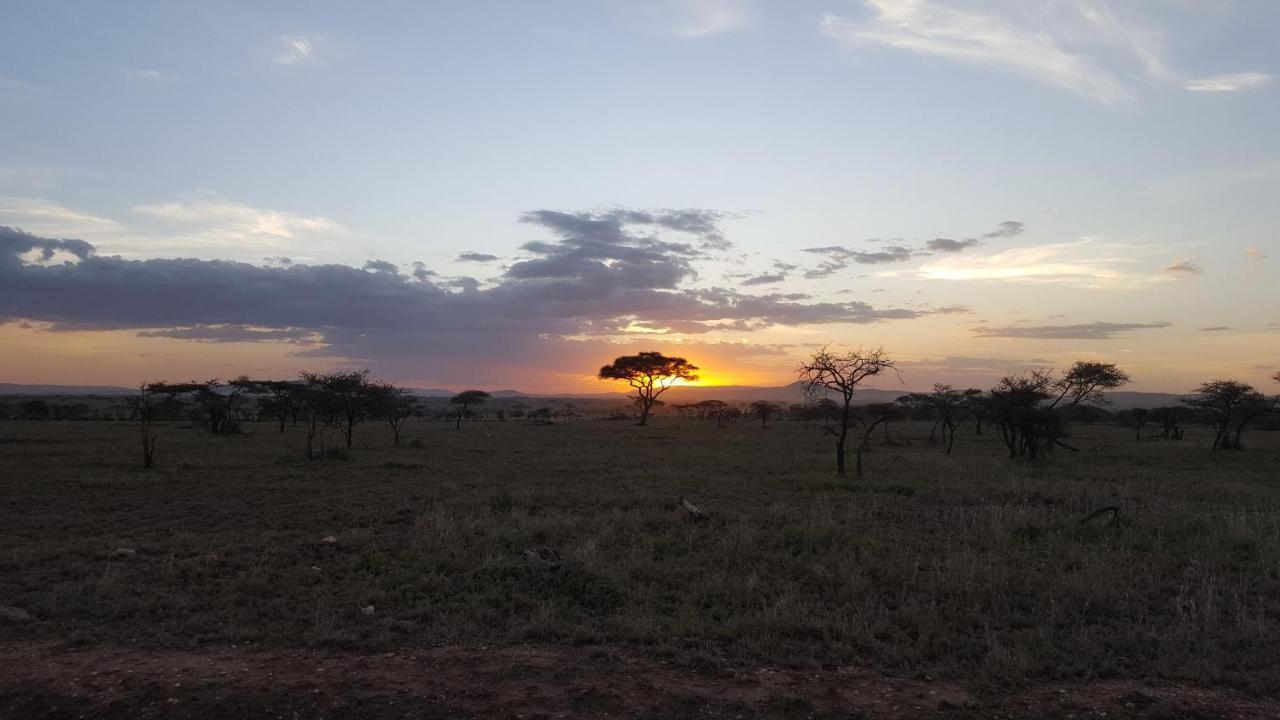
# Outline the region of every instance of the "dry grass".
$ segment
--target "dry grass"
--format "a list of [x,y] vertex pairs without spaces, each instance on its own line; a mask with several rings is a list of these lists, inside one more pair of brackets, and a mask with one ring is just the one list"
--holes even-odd
[[[549,427],[475,422],[456,432],[444,424],[420,422],[405,432],[419,447],[389,448],[389,431],[364,425],[348,462],[305,462],[300,433],[275,434],[267,423],[251,427],[249,437],[217,438],[192,428],[162,427],[155,471],[138,469],[136,429],[113,423],[0,423],[0,604],[25,608],[36,621],[0,626],[0,637],[187,646],[210,644],[384,648],[410,643],[540,642],[623,646],[692,666],[865,664],[892,673],[960,677],[996,684],[1035,679],[1158,678],[1280,692],[1280,484],[1274,471],[1280,436],[1255,432],[1248,451],[1212,455],[1194,428],[1183,443],[1131,443],[1127,429],[1081,428],[1074,441],[1095,450],[1034,465],[1007,461],[993,437],[962,436],[952,458],[927,443],[874,447],[862,482],[833,477],[830,439],[799,423],[731,426],[662,419],[649,429],[601,421]],[[530,572],[522,551],[542,544],[560,550],[566,566],[556,573]],[[709,523],[689,523],[677,503],[686,495],[714,517]],[[1105,504],[1121,507],[1120,521],[1079,519]],[[116,548],[137,549],[133,557],[111,557]]]

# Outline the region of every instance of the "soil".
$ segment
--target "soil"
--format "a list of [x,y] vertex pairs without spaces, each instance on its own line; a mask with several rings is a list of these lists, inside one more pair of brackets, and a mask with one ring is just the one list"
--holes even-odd
[[773,668],[704,673],[604,648],[556,646],[452,646],[403,648],[397,652],[366,654],[317,650],[265,650],[243,647],[179,650],[123,646],[73,646],[59,643],[13,642],[0,644],[0,718],[202,718],[524,718],[839,718],[898,719],[928,717],[995,718],[1280,718],[1280,699],[1258,697],[1223,689],[1107,681],[976,692],[957,682],[889,677],[866,669],[838,668],[813,671]]

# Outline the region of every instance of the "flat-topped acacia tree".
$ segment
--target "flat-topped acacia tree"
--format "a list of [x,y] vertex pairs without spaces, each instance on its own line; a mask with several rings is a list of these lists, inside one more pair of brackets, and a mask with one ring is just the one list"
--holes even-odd
[[636,400],[642,412],[638,426],[645,426],[653,406],[661,394],[679,381],[694,381],[698,379],[696,372],[700,369],[683,358],[665,356],[659,352],[642,352],[636,355],[617,357],[613,363],[602,367],[598,375],[599,379],[625,381],[636,390]]

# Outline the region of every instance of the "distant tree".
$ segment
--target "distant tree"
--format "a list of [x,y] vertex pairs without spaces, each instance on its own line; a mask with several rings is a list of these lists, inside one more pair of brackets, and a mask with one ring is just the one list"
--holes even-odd
[[1060,378],[1048,370],[1034,370],[1015,376],[1005,376],[990,393],[990,409],[1012,458],[1021,457],[1035,458],[1041,450],[1049,450],[1056,446],[1077,450],[1063,442],[1067,424],[1076,409],[1085,406],[1098,407],[1108,403],[1105,392],[1130,383],[1130,376],[1115,364],[1078,361]]
[[242,433],[239,424],[242,405],[246,397],[252,394],[254,386],[247,378],[238,378],[221,387],[216,379],[175,383],[154,383],[149,387],[153,392],[163,394],[174,400],[184,402],[192,411],[192,417],[200,420],[211,433],[218,435],[236,435]]
[[645,426],[651,411],[658,397],[678,381],[695,381],[698,377],[696,373],[700,369],[681,357],[667,357],[658,352],[642,352],[636,355],[617,357],[612,364],[603,366],[598,373],[599,379],[626,381],[636,392],[636,399],[640,414],[638,425]]
[[371,380],[369,370],[354,371],[340,371],[324,374],[303,373],[301,377],[307,388],[311,410],[311,422],[313,433],[316,419],[323,419],[327,425],[334,425],[343,436],[346,448],[352,448],[355,426],[367,419],[374,410],[379,391]]
[[21,417],[27,420],[45,420],[49,419],[51,415],[51,411],[49,403],[45,400],[41,399],[31,399],[19,403]]
[[1238,381],[1221,379],[1201,384],[1196,388],[1194,396],[1182,399],[1183,403],[1194,410],[1202,419],[1214,428],[1215,434],[1212,450],[1227,449],[1242,449],[1242,434],[1248,423],[1261,416],[1277,410],[1278,398],[1269,398],[1252,386]]
[[969,398],[968,391],[959,391],[949,384],[934,384],[932,393],[913,393],[899,400],[906,400],[908,404],[928,409],[936,424],[941,430],[946,446],[946,454],[951,454],[957,431],[968,408]]
[[255,382],[260,392],[267,396],[260,402],[261,408],[277,420],[279,433],[285,432],[286,423],[292,418],[296,421],[300,396],[304,389],[304,385],[301,381],[287,380],[282,381],[272,380],[260,380]]
[[862,453],[870,450],[870,437],[877,427],[883,428],[885,432],[885,442],[889,441],[888,429],[890,421],[901,416],[901,407],[894,403],[871,403],[854,410],[854,416],[857,422],[862,425],[863,433],[861,440],[856,449],[856,464],[859,475],[862,464]]
[[991,416],[991,399],[984,391],[974,388],[964,390],[965,400],[965,414],[973,424],[975,435],[982,435],[984,425]]
[[[838,474],[845,477],[845,446],[849,429],[854,419],[851,414],[852,400],[857,389],[865,380],[891,370],[896,371],[896,364],[880,346],[869,351],[860,349],[841,354],[833,352],[825,346],[815,351],[796,371],[804,385],[804,391],[808,397],[817,400],[825,397],[827,393],[835,393],[843,403],[839,407],[839,429],[835,445]],[[861,476],[861,449],[858,455],[857,475]]]
[[157,404],[154,392],[149,384],[144,382],[140,385],[138,394],[129,397],[126,401],[131,413],[140,422],[140,434],[143,468],[153,468],[156,436],[152,429],[152,424],[156,417]]
[[1141,442],[1143,428],[1150,415],[1150,411],[1145,408],[1132,408],[1127,415],[1135,428],[1135,442]]
[[462,421],[466,415],[470,406],[481,404],[490,397],[490,393],[480,390],[468,389],[456,395],[450,399],[450,403],[458,406],[455,423],[457,429],[460,429]]
[[1182,440],[1184,436],[1184,431],[1180,424],[1194,411],[1185,406],[1167,406],[1150,409],[1150,421],[1160,426],[1161,431],[1155,437],[1165,440]]
[[421,412],[418,402],[409,390],[384,382],[371,383],[372,407],[374,414],[387,422],[393,433],[393,447],[399,447],[401,432],[408,420]]
[[769,418],[781,410],[780,406],[774,403],[766,401],[755,401],[750,404],[749,409],[751,414],[759,418],[762,424],[762,428],[767,428],[767,422]]

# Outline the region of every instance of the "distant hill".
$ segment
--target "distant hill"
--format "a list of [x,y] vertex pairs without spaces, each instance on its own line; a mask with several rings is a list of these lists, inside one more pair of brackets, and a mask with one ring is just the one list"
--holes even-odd
[[[786,404],[804,402],[803,382],[797,382],[778,387],[737,386],[675,386],[661,396],[666,405],[693,403],[712,399],[735,404],[744,404],[760,400]],[[31,395],[124,395],[134,393],[136,389],[111,386],[33,385],[0,383],[0,396]],[[1111,409],[1130,409],[1140,407],[1155,407],[1177,404],[1181,396],[1177,394],[1121,391],[1107,394],[1112,401]],[[624,401],[628,394],[621,392],[584,393],[553,393],[531,394],[512,389],[491,391],[493,398],[516,400],[523,398],[540,399]],[[912,391],[906,388],[892,390],[869,388],[856,392],[854,404],[891,402]],[[436,399],[453,397],[457,391],[437,388],[411,388],[412,392],[419,397]]]
[[26,384],[0,383],[0,395],[121,395],[134,393],[137,389],[111,386],[40,385]]

